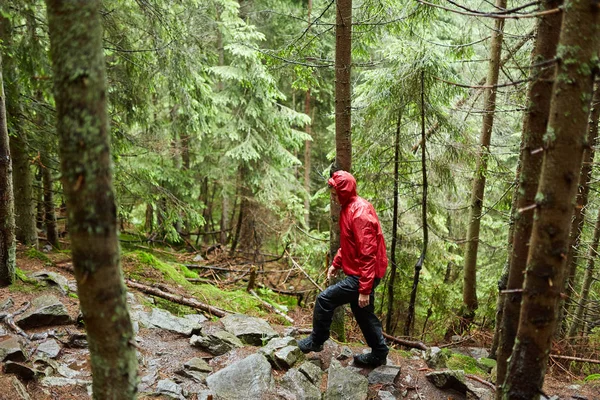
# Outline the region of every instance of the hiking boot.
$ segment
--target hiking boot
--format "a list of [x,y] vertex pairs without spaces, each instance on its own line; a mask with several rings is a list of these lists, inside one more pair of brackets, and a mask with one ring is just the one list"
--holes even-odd
[[315,352],[319,352],[323,350],[323,346],[321,345],[317,345],[317,344],[313,342],[312,338],[309,336],[305,338],[298,341],[298,348],[304,353]]
[[387,354],[379,356],[371,353],[364,354],[354,355],[354,364],[360,366],[370,367],[375,368],[386,364],[387,360]]

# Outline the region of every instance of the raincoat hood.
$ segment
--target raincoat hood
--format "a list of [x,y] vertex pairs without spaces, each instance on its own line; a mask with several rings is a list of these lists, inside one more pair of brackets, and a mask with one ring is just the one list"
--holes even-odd
[[328,181],[329,186],[333,187],[335,189],[342,207],[343,206],[351,202],[352,199],[357,196],[356,186],[356,181],[354,177],[349,173],[345,171],[336,171]]

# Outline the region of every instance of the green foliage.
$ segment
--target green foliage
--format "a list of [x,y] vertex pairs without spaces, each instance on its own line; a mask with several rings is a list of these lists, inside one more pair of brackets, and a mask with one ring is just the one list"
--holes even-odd
[[447,365],[449,369],[454,370],[463,370],[467,374],[471,374],[479,376],[483,378],[487,378],[488,374],[477,365],[477,360],[471,357],[457,353],[452,353],[447,361]]
[[46,265],[52,265],[53,263],[51,259],[45,254],[42,252],[32,247],[26,251],[25,256],[31,259],[34,259],[42,261]]
[[591,374],[593,375],[588,375],[584,380],[584,382],[589,382],[600,381],[600,374]]

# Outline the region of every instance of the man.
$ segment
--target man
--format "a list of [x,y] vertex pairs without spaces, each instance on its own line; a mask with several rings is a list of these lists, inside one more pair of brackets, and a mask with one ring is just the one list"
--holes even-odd
[[385,273],[388,261],[381,226],[373,206],[366,200],[357,195],[355,178],[349,173],[344,171],[336,171],[328,181],[334,200],[341,205],[340,223],[340,247],[327,273],[329,279],[336,275],[341,268],[347,277],[334,285],[330,286],[317,297],[313,317],[313,330],[310,336],[299,341],[298,346],[305,353],[322,350],[322,345],[329,337],[334,310],[339,306],[349,304],[367,343],[372,349],[371,353],[354,355],[354,364],[372,367],[384,365],[389,351],[383,338],[381,322],[374,313],[374,290]]

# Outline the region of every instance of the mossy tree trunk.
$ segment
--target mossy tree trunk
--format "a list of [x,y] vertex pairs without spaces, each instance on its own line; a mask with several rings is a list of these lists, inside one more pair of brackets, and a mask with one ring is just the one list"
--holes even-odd
[[12,167],[7,126],[2,68],[2,56],[0,52],[0,287],[7,286],[13,283],[15,278],[15,252],[16,248],[15,237],[14,202],[12,183]]
[[[562,12],[541,17],[538,23],[537,35],[531,58],[533,80],[528,89],[527,97],[528,109],[523,118],[523,137],[520,155],[521,170],[516,194],[517,198],[512,248],[509,261],[509,274],[506,289],[512,291],[504,296],[503,318],[497,328],[499,332],[499,346],[497,354],[497,380],[499,388],[503,385],[507,368],[507,361],[512,351],[518,327],[522,294],[519,290],[523,287],[524,275],[533,223],[533,208],[541,171],[543,155],[543,137],[546,131],[550,112],[550,103],[555,68],[547,68],[547,62],[555,58],[562,18]],[[554,9],[562,4],[562,0],[547,0],[542,2],[542,9]],[[502,390],[497,390],[497,398],[501,398]],[[545,65],[540,68],[534,65]]]
[[579,179],[593,88],[594,75],[598,65],[597,53],[600,39],[600,9],[594,0],[570,0],[565,2],[563,21],[558,48],[556,75],[551,102],[550,120],[545,135],[543,166],[536,196],[536,207],[529,250],[518,331],[510,361],[503,391],[503,399],[536,399],[540,396],[557,319],[557,310],[564,277],[569,244],[569,233]]
[[88,337],[93,381],[93,398],[98,399],[134,399],[137,391],[137,361],[133,330],[126,303],[126,292],[119,260],[116,207],[113,186],[106,98],[107,94],[105,68],[102,45],[101,4],[100,0],[46,0],[53,70],[62,176],[67,203],[72,255],[80,302]]
[[16,239],[26,245],[32,245],[37,247],[38,243],[36,224],[35,201],[33,190],[33,176],[29,154],[27,134],[23,127],[22,114],[22,108],[20,104],[20,91],[18,81],[16,61],[12,49],[12,26],[9,19],[0,15],[0,38],[2,42],[2,48],[6,104],[7,123],[10,134],[10,150],[12,158],[13,174],[12,172],[14,198],[16,233]]
[[[490,154],[489,150],[496,106],[496,90],[494,87],[498,82],[503,37],[504,19],[496,19],[491,39],[488,72],[484,94],[484,113],[474,176],[472,186],[466,245],[463,287],[463,303],[462,318],[467,327],[473,319],[478,305],[476,290],[476,269],[480,229],[480,221],[482,212],[488,160]],[[506,8],[506,0],[496,0],[495,8],[501,10]]]
[[[311,169],[311,140],[305,140],[304,159],[304,187],[305,191],[304,208],[304,220],[307,230],[310,230],[310,209],[311,187],[310,181]],[[304,111],[306,115],[310,116],[311,106],[310,108],[311,98],[311,90],[309,86],[306,91],[305,96],[305,109]],[[308,0],[307,9],[307,23],[308,21],[307,33],[310,32],[311,24],[312,0]],[[306,132],[310,137],[312,134],[312,119],[311,123],[306,125]]]

